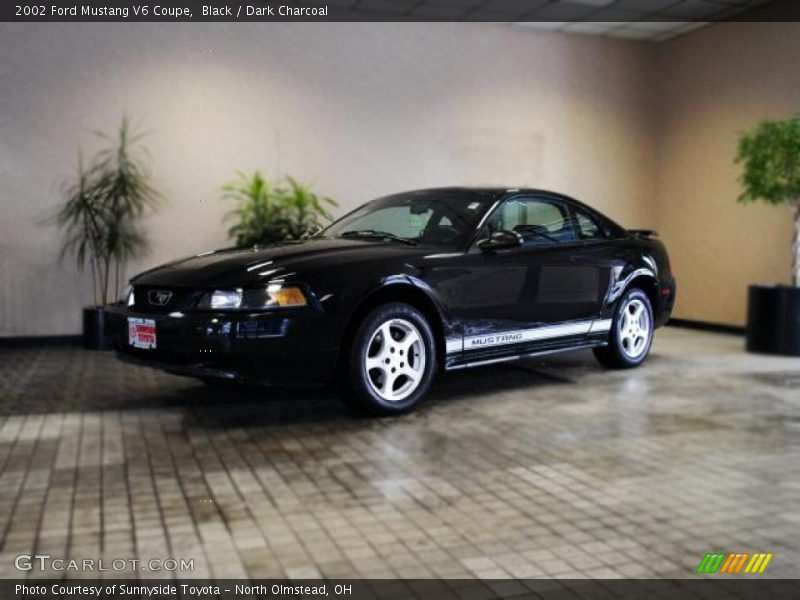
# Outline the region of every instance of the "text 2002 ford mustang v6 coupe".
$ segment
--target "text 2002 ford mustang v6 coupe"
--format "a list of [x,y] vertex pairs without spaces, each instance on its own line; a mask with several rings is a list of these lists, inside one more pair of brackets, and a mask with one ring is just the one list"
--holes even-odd
[[368,202],[307,240],[260,247],[209,252],[161,266],[134,277],[125,298],[109,308],[109,330],[122,357],[208,381],[232,380],[271,385],[336,382],[344,400],[351,406],[382,415],[410,410],[427,393],[437,369],[452,370],[566,350],[591,348],[603,366],[621,368],[639,366],[649,353],[654,329],[667,321],[674,303],[675,287],[665,247],[645,231],[628,231],[582,203],[562,195],[541,190],[444,188],[403,193]]

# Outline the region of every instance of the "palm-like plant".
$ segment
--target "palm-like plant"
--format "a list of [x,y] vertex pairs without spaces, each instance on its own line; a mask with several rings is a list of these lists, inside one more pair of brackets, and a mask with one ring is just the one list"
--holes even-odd
[[82,271],[89,265],[92,275],[94,305],[105,305],[120,293],[120,279],[128,259],[141,255],[148,247],[146,238],[137,223],[147,210],[155,207],[160,196],[150,182],[150,177],[143,161],[144,152],[135,145],[142,136],[132,132],[129,122],[125,117],[119,126],[116,139],[112,139],[104,134],[98,134],[113,143],[107,149],[103,150],[86,166],[79,157],[78,171],[74,179],[64,184],[65,202],[52,220],[65,231],[65,241],[62,250],[62,257],[70,253],[74,255],[78,269]]
[[285,239],[286,221],[282,205],[281,204],[281,192],[258,171],[250,175],[240,171],[234,180],[222,187],[223,198],[236,201],[239,205],[225,216],[226,220],[234,219],[238,222],[228,229],[228,236],[235,239],[238,246],[249,246],[259,243],[272,243]]
[[744,189],[738,200],[744,203],[760,201],[775,205],[788,205],[794,213],[793,271],[793,285],[800,288],[800,115],[783,121],[765,120],[741,137],[736,158],[737,163],[743,163],[744,169],[740,180]]
[[325,196],[318,196],[306,185],[301,184],[291,176],[287,176],[286,181],[289,186],[285,193],[283,201],[287,214],[287,227],[289,239],[300,239],[312,234],[321,228],[324,220],[330,220],[331,216],[326,207],[338,205],[332,198]]
[[332,198],[318,196],[307,186],[290,177],[273,182],[267,179],[260,170],[249,175],[243,172],[237,172],[235,179],[222,187],[223,198],[236,201],[239,205],[225,216],[226,220],[232,219],[236,221],[228,231],[228,236],[235,240],[236,245],[242,247],[300,239],[319,229],[323,220],[331,219],[325,205],[335,206],[336,202]]
[[74,254],[78,269],[83,272],[88,262],[91,269],[93,286],[93,303],[98,305],[98,273],[101,269],[101,262],[99,258],[99,249],[103,246],[104,230],[104,220],[100,202],[94,182],[96,176],[94,167],[86,167],[79,154],[77,172],[74,180],[65,182],[62,188],[67,199],[54,218],[47,221],[57,223],[65,231],[65,238],[61,252],[62,259],[69,253]]

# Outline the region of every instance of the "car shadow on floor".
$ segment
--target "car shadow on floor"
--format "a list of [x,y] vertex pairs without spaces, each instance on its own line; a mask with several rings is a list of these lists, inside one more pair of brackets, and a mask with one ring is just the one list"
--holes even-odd
[[[367,421],[376,419],[357,414],[343,406],[335,394],[327,389],[301,390],[276,390],[236,386],[220,389],[207,389],[203,386],[193,386],[186,389],[187,425],[207,427],[279,427],[285,425],[309,424],[325,421]],[[410,414],[399,419],[424,418],[429,411],[439,411],[451,405],[459,405],[476,398],[518,391],[522,389],[540,390],[544,387],[576,384],[585,374],[603,370],[585,356],[565,356],[547,361],[537,360],[518,361],[440,374],[435,381],[428,397]]]
[[[358,416],[346,409],[329,389],[289,390],[229,386],[222,390],[210,388],[194,380],[166,374],[158,370],[126,364],[116,360],[111,353],[85,351],[77,348],[43,348],[5,352],[0,369],[0,416],[76,412],[143,410],[185,410],[188,418],[200,423],[224,426],[248,421],[255,424],[287,425],[326,421],[358,420]],[[522,389],[540,390],[544,387],[575,384],[587,375],[604,371],[587,351],[536,358],[440,374],[436,379],[428,397],[412,414],[424,415],[433,410],[446,410],[449,405],[467,405],[472,398],[504,394]]]

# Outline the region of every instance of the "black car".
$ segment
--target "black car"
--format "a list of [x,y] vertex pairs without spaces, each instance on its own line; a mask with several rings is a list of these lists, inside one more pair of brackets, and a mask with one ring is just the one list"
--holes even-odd
[[134,277],[124,299],[109,308],[108,327],[121,357],[210,382],[229,380],[277,386],[335,383],[348,405],[379,414],[398,413],[412,408],[428,391],[435,373],[563,351],[590,348],[605,367],[636,367],[647,358],[655,329],[668,321],[676,289],[665,247],[647,231],[628,231],[583,203],[556,193],[529,189],[443,188],[396,194],[364,204],[307,240],[264,246],[208,252],[160,266]]

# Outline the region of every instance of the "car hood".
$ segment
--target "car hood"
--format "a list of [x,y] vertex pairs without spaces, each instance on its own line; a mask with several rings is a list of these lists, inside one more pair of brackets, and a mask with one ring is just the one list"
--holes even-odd
[[395,242],[345,239],[313,239],[244,249],[226,249],[205,253],[171,262],[137,275],[130,282],[136,285],[198,288],[243,287],[267,282],[272,279],[284,277],[301,281],[305,272],[385,258],[403,259],[425,254],[424,249]]

